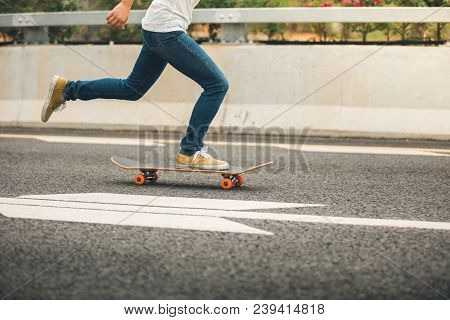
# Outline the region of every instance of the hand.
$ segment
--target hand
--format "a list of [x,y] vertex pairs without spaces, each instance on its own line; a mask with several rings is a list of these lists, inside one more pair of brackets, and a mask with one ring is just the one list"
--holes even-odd
[[131,9],[130,7],[121,2],[109,13],[106,19],[107,21],[108,26],[115,29],[124,29],[130,13]]

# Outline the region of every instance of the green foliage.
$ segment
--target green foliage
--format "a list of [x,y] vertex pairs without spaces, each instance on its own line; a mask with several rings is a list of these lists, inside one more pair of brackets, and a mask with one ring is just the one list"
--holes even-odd
[[245,7],[287,7],[291,6],[292,2],[291,0],[201,0],[197,8],[224,8]]
[[[228,8],[251,7],[290,7],[292,4],[292,0],[201,0],[197,8]],[[283,32],[288,25],[284,24],[266,23],[264,24],[258,24],[252,27],[251,31],[256,33],[259,32],[266,34],[271,41],[276,35],[280,36],[283,40]],[[220,26],[221,25],[215,24],[209,24],[209,32],[213,40],[216,40]]]
[[81,6],[82,1],[78,0],[32,0],[17,0],[13,1],[5,2],[0,2],[0,13],[6,13],[29,12],[50,12],[69,11],[73,11],[78,10]]
[[[112,9],[118,2],[119,4],[119,0],[96,0],[90,2],[95,2],[95,10],[107,10]],[[147,9],[150,5],[152,1],[150,0],[135,0],[133,5],[133,9]],[[79,0],[78,0],[78,1],[82,2]]]
[[[0,2],[0,13],[10,13],[33,12],[50,12],[71,11],[75,11],[81,8],[80,0],[16,0],[13,2]],[[50,39],[52,41],[68,38],[73,35],[77,27],[49,27]],[[21,36],[21,30],[17,29],[8,29],[4,31],[3,38],[6,35],[16,40]]]

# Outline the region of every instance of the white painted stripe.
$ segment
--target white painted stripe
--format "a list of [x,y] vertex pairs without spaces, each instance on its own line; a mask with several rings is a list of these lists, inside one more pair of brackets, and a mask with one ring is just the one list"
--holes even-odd
[[[333,153],[358,154],[385,155],[398,155],[421,156],[449,156],[449,155],[432,152],[425,149],[401,148],[390,147],[360,146],[347,146],[325,145],[311,145],[291,146],[287,145],[282,147],[283,148],[305,152]],[[450,150],[441,150],[444,151],[450,152]]]
[[143,141],[145,146],[164,146],[164,143],[160,143],[149,140],[148,139],[140,141],[138,137],[134,138],[125,138],[103,137],[69,136],[40,135],[28,135],[6,134],[0,134],[0,138],[14,138],[33,139],[45,142],[54,143],[60,143],[83,144],[92,144],[115,145],[123,145],[138,146]]
[[[244,145],[249,146],[255,146],[276,147],[291,150],[296,150],[304,152],[333,153],[360,154],[372,154],[376,155],[380,154],[389,155],[429,156],[450,156],[450,149],[438,149],[416,148],[387,147],[367,146],[328,145],[298,144],[269,143],[235,142],[211,141],[206,141],[205,144],[216,145],[225,145],[240,146]],[[162,140],[154,140],[156,141],[163,142],[169,143],[169,142]],[[171,141],[170,143],[177,143],[177,141]]]
[[148,214],[177,215],[186,216],[215,217],[239,219],[265,220],[328,224],[370,226],[379,227],[413,228],[443,230],[450,230],[450,222],[441,222],[406,220],[379,219],[326,216],[293,214],[239,211],[218,210],[179,208],[157,207],[133,205],[115,205],[96,203],[85,203],[65,201],[53,201],[37,200],[17,198],[0,198],[0,212],[8,216],[4,211],[4,206],[20,206],[24,212],[27,211],[27,207],[35,208],[36,207],[56,209],[62,208],[73,210],[96,210],[104,213],[118,211],[125,212],[129,214],[136,212]]
[[271,235],[272,233],[218,217],[202,216],[204,217],[185,215],[186,216],[166,214],[153,214],[138,212],[133,213],[121,211],[108,211],[90,210],[75,208],[62,208],[35,206],[17,205],[8,205],[2,204],[0,207],[0,213],[8,217],[15,218],[45,220],[70,222],[103,224],[145,227],[164,228],[194,230],[201,231],[224,232]]
[[209,209],[234,210],[253,210],[260,209],[283,208],[310,207],[318,207],[325,206],[321,204],[289,203],[277,202],[255,201],[229,200],[217,199],[188,198],[133,195],[102,193],[89,193],[85,194],[65,194],[43,195],[32,195],[22,196],[19,198],[33,199],[71,201],[103,203],[106,204],[121,204],[165,207],[190,208]]
[[[450,156],[450,149],[422,148],[381,147],[375,146],[357,146],[335,145],[291,144],[275,143],[236,142],[217,141],[206,141],[206,144],[217,145],[267,147],[274,147],[291,150],[296,150],[304,152],[334,153],[355,154],[392,155],[419,156],[431,156],[446,157]],[[34,139],[47,142],[66,143],[100,144],[123,145],[135,146],[140,144],[139,138],[90,137],[66,136],[42,135],[9,134],[0,134],[0,138],[11,138]],[[162,146],[169,143],[174,143],[179,144],[178,140],[169,139],[165,140],[157,139],[145,139],[145,146]]]

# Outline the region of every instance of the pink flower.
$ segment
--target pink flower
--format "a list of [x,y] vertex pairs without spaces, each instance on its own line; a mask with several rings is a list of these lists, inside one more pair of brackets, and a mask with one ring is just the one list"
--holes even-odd
[[374,3],[378,5],[382,3],[382,0],[374,0]]
[[361,5],[362,4],[358,1],[354,1],[354,3],[353,3],[355,7],[360,7]]
[[341,3],[345,5],[350,4],[351,4],[352,0],[341,0]]

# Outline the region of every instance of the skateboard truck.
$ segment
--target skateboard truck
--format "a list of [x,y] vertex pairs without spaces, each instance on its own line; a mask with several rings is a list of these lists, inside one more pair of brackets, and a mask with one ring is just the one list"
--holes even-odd
[[141,170],[140,169],[141,173],[135,175],[134,180],[134,182],[138,185],[144,185],[146,182],[151,183],[155,183],[157,182],[159,177],[157,171],[153,171]]
[[232,175],[222,174],[222,179],[220,185],[222,189],[227,190],[231,189],[233,186],[240,187],[244,185],[244,179],[242,176],[238,175]]
[[[230,190],[233,186],[240,187],[244,185],[244,178],[239,175],[232,175],[222,174],[223,177],[220,183],[221,188],[225,190]],[[157,182],[159,177],[157,171],[151,171],[141,170],[141,173],[136,174],[134,178],[135,184],[139,185],[143,185],[146,183],[150,183],[152,184]]]

